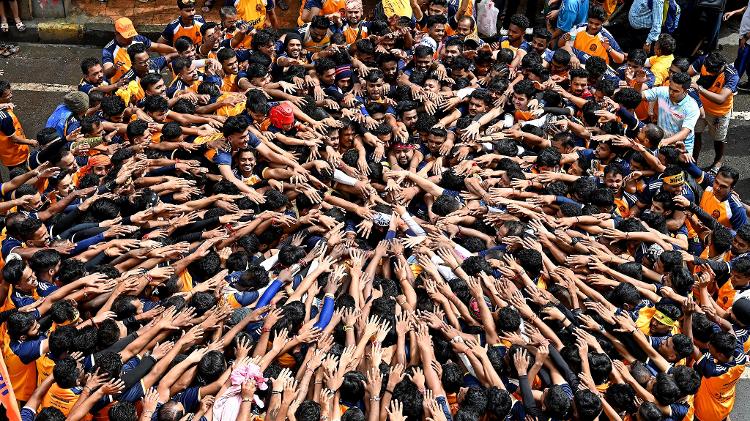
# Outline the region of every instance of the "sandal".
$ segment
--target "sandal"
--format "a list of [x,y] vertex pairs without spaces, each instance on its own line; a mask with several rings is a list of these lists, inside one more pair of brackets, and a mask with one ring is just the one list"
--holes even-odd
[[0,24],[0,32],[7,33],[9,32],[9,26],[7,22],[3,22],[1,23]]
[[17,45],[12,45],[12,44],[7,46],[7,52],[11,55],[18,53],[18,52],[20,49],[21,48]]
[[23,22],[19,20],[20,21],[16,21],[15,25],[17,29],[19,32],[23,32],[26,30],[26,26]]
[[214,4],[215,3],[214,0],[206,0],[204,3],[204,4],[201,9],[201,10],[203,13],[207,13],[210,11]]
[[704,169],[704,172],[714,175],[716,175],[723,164],[720,162],[712,164],[709,168]]

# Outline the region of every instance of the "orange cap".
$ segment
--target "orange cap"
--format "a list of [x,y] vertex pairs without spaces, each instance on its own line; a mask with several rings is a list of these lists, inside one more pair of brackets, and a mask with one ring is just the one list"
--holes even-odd
[[125,38],[132,38],[138,35],[131,20],[127,17],[122,17],[115,21],[115,31]]

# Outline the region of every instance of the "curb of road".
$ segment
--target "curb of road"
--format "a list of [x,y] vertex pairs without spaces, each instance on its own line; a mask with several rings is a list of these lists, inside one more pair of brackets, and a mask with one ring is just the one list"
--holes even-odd
[[[56,44],[79,44],[103,46],[114,38],[114,28],[112,22],[98,22],[74,21],[70,19],[58,19],[56,20],[33,20],[25,22],[27,27],[26,31],[22,32],[12,31],[4,41],[17,42],[38,42]],[[151,39],[157,39],[163,27],[159,25],[139,25],[135,27],[139,33]]]

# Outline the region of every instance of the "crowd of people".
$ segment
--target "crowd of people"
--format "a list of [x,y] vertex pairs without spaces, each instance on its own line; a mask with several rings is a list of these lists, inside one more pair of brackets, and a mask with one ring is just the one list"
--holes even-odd
[[[20,123],[29,108],[13,101],[13,85],[0,80],[0,161],[10,173],[2,184],[0,324],[4,365],[0,388],[7,418],[28,421],[278,421],[729,420],[750,347],[750,207],[735,193],[740,171],[724,163],[724,147],[741,73],[709,43],[681,56],[671,0],[635,0],[625,29],[609,31],[613,5],[577,0],[549,1],[540,20],[515,13],[518,1],[497,8],[491,1],[385,0],[367,11],[359,0],[307,0],[301,5],[297,31],[278,31],[273,0],[243,0],[221,9],[220,23],[196,16],[194,0],[178,0],[179,15],[155,41],[139,34],[128,17],[114,22],[115,36],[98,57],[82,59],[79,90],[67,93],[39,132],[28,136]],[[713,146],[713,161],[703,169],[695,160]],[[739,39],[743,50],[750,31],[750,12]]]

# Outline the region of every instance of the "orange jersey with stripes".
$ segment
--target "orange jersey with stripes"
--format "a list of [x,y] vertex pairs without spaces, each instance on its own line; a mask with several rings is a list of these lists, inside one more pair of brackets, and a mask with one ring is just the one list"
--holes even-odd
[[13,142],[11,138],[15,136],[22,138],[26,137],[20,122],[14,112],[10,109],[0,111],[0,162],[7,167],[14,166],[21,164],[27,160],[29,155],[29,146]]
[[10,339],[7,333],[3,332],[3,340],[2,349],[3,355],[8,371],[10,378],[10,382],[14,390],[16,399],[20,401],[27,401],[31,396],[37,385],[37,374],[35,361],[25,365],[21,360],[20,357],[13,352],[10,347]]
[[58,409],[67,417],[80,396],[82,389],[77,387],[70,389],[63,389],[55,383],[53,384],[44,398],[42,402],[42,407],[52,407]]
[[319,15],[324,16],[334,14],[339,14],[343,16],[346,6],[346,0],[322,0],[322,4],[320,0],[303,0],[300,5],[298,21],[297,19],[298,26],[302,26],[306,24],[302,19],[302,15],[305,9],[309,9],[316,8],[320,9]]
[[265,25],[267,11],[273,8],[273,3],[268,0],[237,0],[234,4],[235,8],[237,9],[238,17],[257,29],[262,29]]
[[734,302],[738,299],[737,294],[739,293],[743,295],[743,296],[750,292],[750,286],[744,287],[736,288],[732,285],[731,280],[727,280],[719,289],[716,303],[724,310],[729,310],[732,306]]
[[202,41],[202,35],[200,31],[201,26],[206,22],[203,17],[199,15],[195,15],[190,25],[185,25],[182,21],[181,17],[179,17],[168,24],[165,28],[161,35],[166,40],[168,44],[173,45],[176,40],[182,37],[187,37],[192,41],[194,45],[199,45]]
[[733,210],[731,200],[731,198],[723,201],[719,200],[715,195],[713,191],[713,187],[709,186],[704,191],[701,197],[700,207],[709,214],[721,224],[730,229],[734,229],[739,228],[732,225],[732,217],[735,216],[735,212],[746,212],[738,203]]
[[702,374],[700,388],[695,395],[694,404],[695,415],[698,419],[707,421],[712,420],[723,420],[729,415],[734,405],[736,396],[736,385],[744,371],[747,358],[743,351],[738,350],[732,360],[726,363],[719,363],[708,353],[704,354],[694,367]]
[[127,53],[127,48],[131,45],[140,43],[145,45],[147,49],[151,47],[152,42],[147,38],[141,35],[136,35],[128,46],[120,46],[114,39],[103,48],[102,59],[103,64],[110,63],[114,64],[116,67],[116,71],[110,79],[110,83],[114,83],[133,66]]

